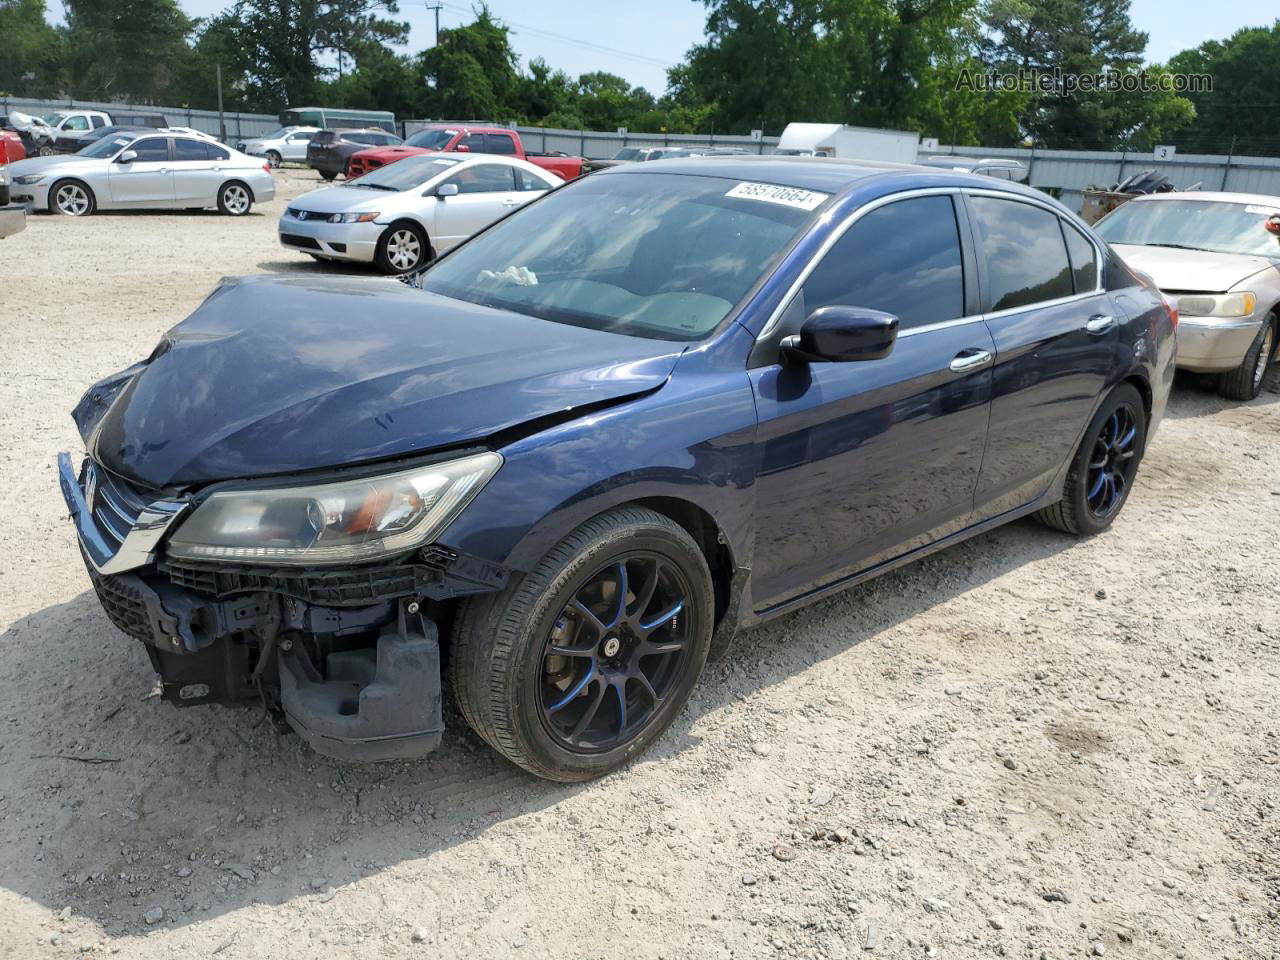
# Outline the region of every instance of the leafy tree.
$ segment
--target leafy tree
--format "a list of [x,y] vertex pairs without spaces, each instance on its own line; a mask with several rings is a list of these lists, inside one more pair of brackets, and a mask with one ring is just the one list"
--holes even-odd
[[153,103],[170,96],[176,86],[179,69],[188,50],[186,41],[198,23],[183,13],[176,0],[65,0],[64,61],[68,92],[77,97],[96,100],[119,99]]
[[1189,152],[1227,152],[1234,142],[1236,152],[1280,157],[1280,74],[1275,67],[1280,61],[1280,19],[1271,26],[1241,29],[1224,41],[1213,40],[1174,56],[1167,65],[1171,71],[1184,74],[1208,74],[1212,79],[1212,90],[1184,94],[1195,106],[1198,120],[1193,131],[1189,129],[1174,141]]
[[508,28],[493,18],[486,7],[481,6],[473,23],[441,31],[438,44],[419,55],[419,67],[432,81],[426,104],[428,115],[435,117],[503,121],[512,118],[519,109],[520,77],[517,71],[518,59],[510,45]]
[[40,97],[51,96],[59,90],[58,74],[62,52],[59,34],[47,23],[45,0],[0,0],[0,60],[0,92]]

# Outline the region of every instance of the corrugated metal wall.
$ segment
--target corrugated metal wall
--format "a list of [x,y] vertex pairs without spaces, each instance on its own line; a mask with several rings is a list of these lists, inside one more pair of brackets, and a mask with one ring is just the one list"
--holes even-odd
[[[1029,167],[1031,185],[1057,193],[1066,205],[1078,211],[1085,186],[1108,186],[1133,173],[1152,168],[1165,174],[1181,190],[1199,182],[1203,190],[1227,190],[1280,196],[1280,158],[1230,157],[1219,155],[1178,155],[1171,161],[1157,162],[1151,153],[1124,153],[940,146],[936,151],[921,151],[920,158],[952,153],[963,156],[1016,158]],[[757,141],[745,136],[633,134],[621,137],[615,132],[584,131],[516,126],[529,150],[556,151],[598,159],[608,158],[624,147],[692,146],[709,144],[740,147],[759,153],[771,153],[779,139],[772,136]],[[220,131],[217,111],[160,106],[142,108],[121,104],[0,98],[0,114],[13,109],[40,115],[71,107],[105,110],[143,109],[163,113],[172,124],[189,126],[216,135]],[[279,126],[274,115],[225,112],[229,141],[267,133]],[[406,133],[413,133],[428,122],[408,119],[402,123]]]

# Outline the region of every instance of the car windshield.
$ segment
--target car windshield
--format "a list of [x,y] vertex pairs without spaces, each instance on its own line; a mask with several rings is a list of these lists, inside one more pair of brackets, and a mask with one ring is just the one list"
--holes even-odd
[[626,148],[619,150],[612,159],[620,161],[638,161],[643,159],[645,151],[637,148]]
[[415,133],[404,142],[406,146],[428,149],[443,149],[455,135],[458,131],[441,129],[426,129]]
[[259,136],[253,139],[268,140],[276,140],[284,138],[293,132],[293,128],[283,127],[268,133]]
[[415,188],[457,165],[462,160],[448,157],[432,156],[416,156],[376,169],[352,181],[349,186],[401,191]]
[[104,158],[112,156],[133,141],[137,137],[132,135],[116,135],[102,138],[79,151],[76,155],[94,158]]
[[635,336],[684,341],[698,340],[712,332],[802,230],[828,195],[804,190],[711,177],[648,174],[599,174],[573,183],[524,208],[443,258],[423,279],[422,288],[449,297],[564,323]]
[[44,116],[42,119],[51,126],[55,126],[70,114],[64,112],[57,112]]
[[1280,242],[1264,228],[1266,220],[1273,214],[1280,214],[1280,204],[1252,204],[1222,201],[1161,199],[1157,201],[1137,201],[1124,204],[1095,225],[1096,232],[1110,243],[1170,247],[1280,258]]

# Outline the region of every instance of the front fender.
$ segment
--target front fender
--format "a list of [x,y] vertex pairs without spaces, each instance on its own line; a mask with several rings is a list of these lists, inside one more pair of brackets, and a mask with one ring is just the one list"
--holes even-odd
[[506,461],[500,471],[440,538],[444,546],[526,573],[561,539],[588,519],[616,506],[646,498],[670,498],[693,504],[713,517],[738,566],[749,566],[754,533],[753,447],[757,415],[744,361],[751,336],[734,324],[718,343],[728,338],[730,349],[702,348],[684,353],[667,383],[652,393],[614,407],[586,415],[516,441],[500,449]]

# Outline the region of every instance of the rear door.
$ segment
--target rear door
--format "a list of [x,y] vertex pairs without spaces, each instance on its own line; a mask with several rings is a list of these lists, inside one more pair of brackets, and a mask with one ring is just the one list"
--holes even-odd
[[[969,522],[986,438],[990,402],[993,343],[978,313],[972,254],[958,216],[958,199],[951,191],[926,191],[921,195],[892,200],[861,215],[816,265],[786,309],[776,329],[756,347],[750,372],[758,410],[756,506],[757,525],[753,573],[754,606],[761,611],[845,578],[959,530]],[[863,362],[782,364],[775,341],[797,330],[812,310],[834,303],[888,311],[899,317],[899,337],[888,357]]]
[[308,145],[315,134],[310,132],[302,132],[288,135],[281,146],[281,157],[286,160],[297,161],[305,160]]
[[175,202],[175,187],[169,138],[161,136],[140,138],[126,149],[137,154],[130,163],[113,162],[107,174],[112,203],[133,206],[169,206]]
[[483,163],[463,168],[443,182],[458,185],[459,193],[453,196],[435,199],[433,246],[439,255],[531,198],[532,194],[517,190],[514,168],[506,164],[494,163]]
[[1116,363],[1120,324],[1127,322],[1100,284],[1100,252],[1093,242],[1049,205],[1007,194],[967,191],[966,201],[977,245],[985,320],[996,346],[990,432],[976,496],[978,521],[1024,506],[1044,493],[1072,454]]
[[212,171],[213,163],[209,144],[203,141],[185,138],[175,138],[173,164],[175,195],[177,203],[203,206],[212,204],[220,176]]

